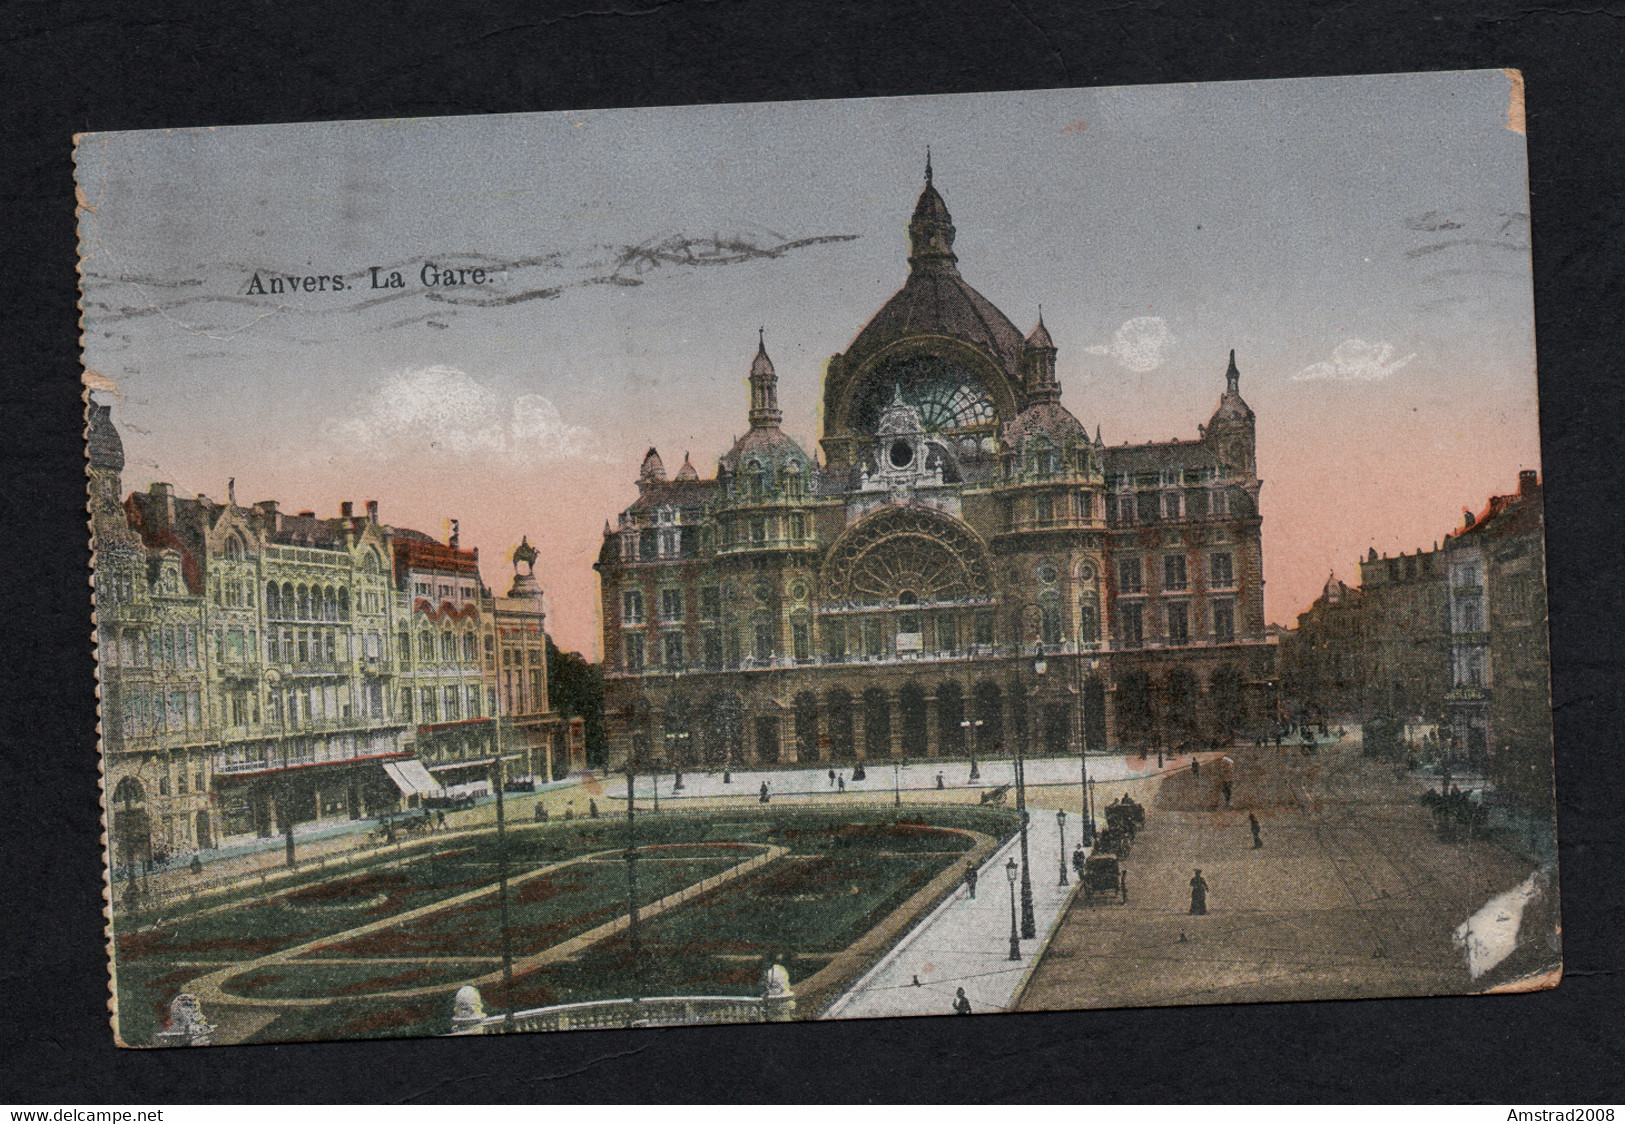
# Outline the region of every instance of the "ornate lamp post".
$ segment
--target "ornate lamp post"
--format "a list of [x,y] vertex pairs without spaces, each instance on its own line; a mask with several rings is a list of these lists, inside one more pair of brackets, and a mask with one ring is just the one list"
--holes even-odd
[[491,777],[496,796],[496,813],[498,848],[499,897],[501,938],[501,949],[504,987],[505,1027],[511,1031],[513,1024],[513,963],[511,943],[508,883],[508,857],[505,828],[505,764],[502,739],[502,717],[499,703],[498,711],[493,720],[493,737],[494,757],[491,770]]
[[[1018,814],[1020,818],[1022,935],[1026,939],[1034,939],[1037,935],[1030,875],[1029,822],[1025,791],[1025,765],[1021,736],[1016,739],[1014,765]],[[1044,648],[1041,643],[1037,648],[1034,664],[1034,672],[1041,677],[1047,672]],[[1034,702],[1031,727],[1036,730],[1038,725],[1038,704]]]
[[1021,960],[1016,918],[1016,908],[1015,885],[1017,877],[1017,863],[1013,856],[1005,867],[1011,895],[1011,926],[1009,938],[1009,947],[1008,960],[1017,961]]
[[[1095,833],[1095,822],[1093,800],[1093,783],[1088,774],[1087,763],[1089,728],[1089,702],[1090,696],[1083,678],[1083,666],[1079,663],[1079,685],[1078,689],[1080,713],[1080,761],[1083,817],[1080,839],[1087,846],[1092,846]],[[1092,674],[1099,669],[1099,660],[1089,660],[1088,670]]]
[[284,825],[285,839],[285,864],[291,868],[297,865],[295,847],[293,811],[291,797],[291,785],[287,778],[288,762],[287,699],[277,690],[282,677],[276,669],[266,671],[266,680],[273,692],[273,701],[278,715],[281,734],[280,741],[280,752],[283,769],[283,778],[280,786],[279,803]]
[[636,764],[634,756],[629,754],[625,764],[627,787],[627,844],[624,857],[627,865],[628,927],[628,940],[633,963],[634,999],[640,990],[641,958],[636,863],[638,857],[635,832],[635,788]]
[[1067,816],[1065,810],[1057,810],[1056,817],[1060,835],[1059,856],[1059,874],[1057,886],[1065,886],[1069,885],[1067,870],[1065,839],[1065,825]]
[[980,773],[976,758],[979,753],[981,732],[985,722],[981,719],[973,720],[961,720],[960,726],[967,731],[967,739],[970,744],[971,758],[969,780],[973,782],[980,779]]

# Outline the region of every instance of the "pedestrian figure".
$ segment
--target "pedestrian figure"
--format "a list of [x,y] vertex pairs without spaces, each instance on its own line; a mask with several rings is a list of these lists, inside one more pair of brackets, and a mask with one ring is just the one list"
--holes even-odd
[[1249,812],[1248,819],[1251,832],[1253,839],[1253,849],[1262,849],[1262,845],[1260,825],[1255,814]]
[[725,769],[722,780],[722,783],[727,784],[731,784],[731,771]]
[[1224,803],[1227,808],[1231,806],[1232,792],[1232,783],[1228,780],[1224,780],[1221,785],[1222,792]]
[[976,892],[978,876],[978,871],[973,863],[967,863],[966,869],[963,880],[967,889],[967,897],[973,901],[976,897]]
[[828,772],[829,785],[834,788],[836,781],[836,772],[831,768]]
[[759,803],[764,804],[769,803],[769,794],[768,785],[765,781],[760,785],[759,794]]
[[1189,883],[1191,890],[1189,914],[1194,915],[1207,915],[1206,896],[1208,885],[1202,877],[1202,872],[1198,867]]
[[855,766],[852,780],[857,781],[866,780],[866,769],[861,761]]
[[912,978],[912,987],[921,987],[922,985],[918,975],[916,973]]
[[200,857],[194,853],[190,866],[191,873],[195,876],[201,874],[203,869]]
[[955,1013],[959,1015],[968,1015],[972,1013],[971,1005],[966,995],[963,987],[956,988],[956,997],[953,1006]]
[[564,815],[564,820],[567,822],[573,822],[574,816],[573,806],[567,805]]
[[945,789],[944,778],[940,770],[936,776],[936,788],[939,790]]
[[548,822],[549,818],[549,814],[548,809],[539,803],[535,808],[534,813],[534,818],[535,822],[542,823]]
[[1164,768],[1164,754],[1163,749],[1159,744],[1158,751],[1158,769],[1160,770]]
[[444,830],[446,825],[446,818],[443,810],[437,810],[437,828],[440,830]]
[[1193,778],[1200,778],[1200,760],[1193,755],[1191,762],[1191,771]]
[[599,818],[599,810],[594,798],[589,801],[589,818],[594,819]]
[[837,779],[838,787],[838,791],[844,793],[846,790],[846,781],[844,776],[838,776]]
[[1072,865],[1077,876],[1081,879],[1085,868],[1086,860],[1083,844],[1080,843],[1076,845],[1071,858]]

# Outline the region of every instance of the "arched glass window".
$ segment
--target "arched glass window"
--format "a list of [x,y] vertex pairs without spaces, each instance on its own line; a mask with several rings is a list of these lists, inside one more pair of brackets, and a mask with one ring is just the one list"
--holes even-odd
[[343,620],[347,620],[349,616],[349,596],[347,588],[341,587],[337,593],[337,603],[339,619]]
[[749,467],[750,494],[751,498],[761,498],[766,494],[767,482],[767,475],[764,466],[759,462],[752,461]]
[[474,633],[470,629],[463,634],[463,659],[467,662],[475,662],[478,657]]
[[441,633],[440,652],[442,662],[453,662],[456,658],[454,634],[448,630]]
[[230,561],[242,561],[244,554],[243,545],[241,540],[234,534],[227,537],[224,551],[226,559]]
[[433,661],[435,657],[435,649],[433,633],[426,629],[419,634],[419,658],[424,661]]

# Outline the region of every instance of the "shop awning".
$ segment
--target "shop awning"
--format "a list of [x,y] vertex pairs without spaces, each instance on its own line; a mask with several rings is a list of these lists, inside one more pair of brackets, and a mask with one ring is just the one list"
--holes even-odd
[[404,796],[444,796],[443,787],[430,775],[421,762],[413,759],[403,761],[382,763],[383,769]]

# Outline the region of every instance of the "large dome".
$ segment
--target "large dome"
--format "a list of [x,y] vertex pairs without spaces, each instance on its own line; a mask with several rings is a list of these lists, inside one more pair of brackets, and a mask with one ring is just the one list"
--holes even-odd
[[862,329],[846,353],[847,361],[856,364],[900,337],[936,334],[951,336],[984,351],[1013,376],[1024,344],[1021,332],[999,309],[962,279],[954,266],[913,270],[905,284]]

